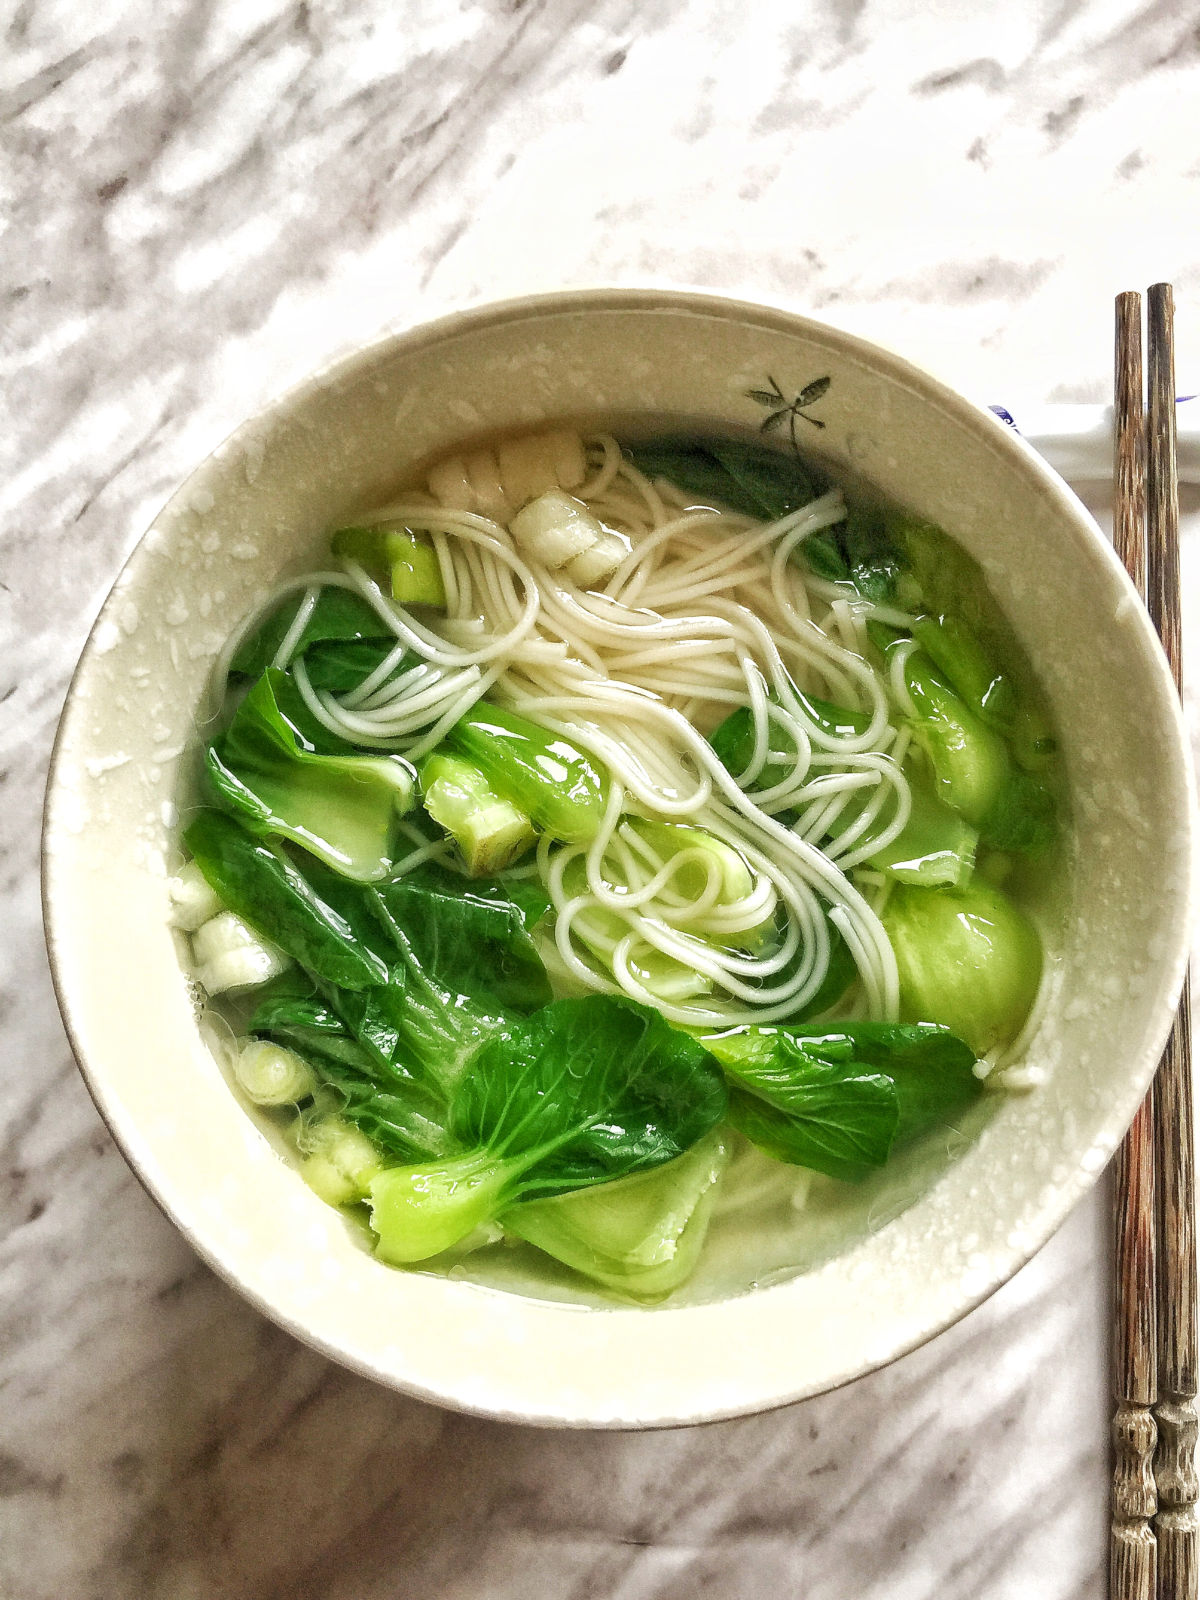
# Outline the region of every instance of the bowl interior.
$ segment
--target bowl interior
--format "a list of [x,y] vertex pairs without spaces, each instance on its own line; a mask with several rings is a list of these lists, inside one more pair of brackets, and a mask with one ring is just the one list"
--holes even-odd
[[[324,1350],[385,1381],[454,1405],[532,1420],[612,1426],[694,1420],[760,1408],[831,1386],[919,1343],[989,1292],[1044,1241],[1110,1156],[1152,1072],[1182,975],[1191,902],[1191,800],[1179,709],[1150,628],[1111,552],[1074,497],[1002,426],[895,358],[798,317],[707,297],[628,292],[554,297],[474,312],[383,342],[314,380],[241,429],[185,483],[136,550],[95,627],[64,714],[46,815],[46,896],[51,948],[63,1010],[91,1090],[136,1171],[205,1256],[267,1312]],[[234,624],[284,574],[313,566],[329,524],[382,499],[418,462],[465,438],[571,416],[692,417],[741,430],[762,418],[747,392],[772,378],[789,395],[828,375],[813,441],[830,461],[946,528],[980,562],[1046,690],[1061,736],[1071,807],[1066,865],[1045,905],[1049,973],[1026,1061],[1047,1076],[1035,1093],[997,1098],[956,1136],[928,1141],[849,1200],[719,1223],[697,1280],[681,1300],[651,1311],[600,1305],[562,1281],[531,1275],[522,1253],[499,1252],[450,1278],[381,1268],[342,1219],[313,1196],[231,1094],[198,1029],[196,1003],[167,922],[166,887],[194,717],[212,661]],[[737,1353],[754,1344],[753,1372]]]

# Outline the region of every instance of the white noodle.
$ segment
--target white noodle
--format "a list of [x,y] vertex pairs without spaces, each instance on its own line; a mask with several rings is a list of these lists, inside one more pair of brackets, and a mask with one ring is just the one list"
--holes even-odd
[[320,587],[308,587],[292,621],[282,640],[272,662],[272,666],[277,669],[285,669],[289,664],[316,607],[320,594]]

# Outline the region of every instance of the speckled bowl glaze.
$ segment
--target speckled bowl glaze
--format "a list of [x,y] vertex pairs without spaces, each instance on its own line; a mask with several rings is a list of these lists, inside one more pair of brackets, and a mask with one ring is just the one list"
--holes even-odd
[[[1109,546],[1069,489],[1005,426],[891,354],[791,313],[697,294],[609,290],[548,296],[469,311],[383,340],[323,372],[238,430],[176,493],[129,560],[89,639],[63,715],[47,803],[44,861],[49,945],[62,1009],[90,1091],[135,1172],[204,1258],[270,1317],[345,1365],[417,1396],[482,1414],[560,1426],[637,1427],[700,1421],[756,1411],[828,1389],[914,1348],[996,1289],[1043,1243],[1106,1165],[1150,1080],[1181,983],[1193,902],[1191,787],[1180,712],[1152,630]],[[515,1280],[501,1284],[390,1270],[374,1261],[341,1216],[314,1197],[232,1093],[204,1042],[166,904],[184,751],[212,661],[232,626],[281,574],[312,566],[330,523],[384,496],[415,463],[466,437],[567,416],[661,414],[743,427],[763,417],[749,393],[770,375],[790,397],[819,376],[832,379],[808,440],[900,502],[946,526],[979,561],[1039,673],[1059,724],[1072,803],[1070,860],[1029,1060],[1048,1080],[1033,1093],[998,1098],[961,1148],[900,1164],[812,1247],[795,1215],[775,1222],[761,1252],[716,1247],[685,1302],[649,1309],[605,1305]]]

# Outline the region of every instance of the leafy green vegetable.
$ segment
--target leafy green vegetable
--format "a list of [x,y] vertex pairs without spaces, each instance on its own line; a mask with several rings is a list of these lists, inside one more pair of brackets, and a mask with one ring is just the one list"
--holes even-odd
[[[774,1156],[854,1182],[886,1159],[892,1147],[936,1123],[946,1123],[979,1095],[981,1086],[974,1073],[975,1053],[947,1028],[929,1024],[837,1023],[811,1026],[743,1027],[704,1036],[704,1042],[747,1095],[733,1094],[730,1120],[744,1133]],[[745,1103],[753,1095],[769,1107]]]
[[[966,882],[973,869],[979,833],[933,793],[923,772],[907,768],[911,803],[908,817],[898,836],[866,858],[866,865],[898,881],[934,885]],[[828,837],[838,838],[854,824],[871,798],[871,791],[860,791],[828,826]],[[897,808],[893,797],[888,799],[872,829],[877,832],[892,822]]]
[[463,1152],[445,1161],[390,1169],[372,1183],[372,1222],[379,1236],[378,1254],[394,1263],[420,1260],[445,1249],[525,1195],[554,1193],[659,1166],[679,1155],[716,1126],[725,1112],[726,1094],[721,1071],[701,1044],[670,1029],[657,1012],[621,998],[593,996],[554,1002],[486,1046],[459,1085],[451,1109],[451,1130]]
[[[749,765],[754,753],[755,729],[753,713],[748,706],[741,706],[728,715],[710,734],[709,743],[720,760],[733,777],[739,777]],[[848,738],[866,731],[871,719],[862,712],[842,707],[814,696],[808,696],[797,690],[796,696],[806,716],[830,738]],[[794,746],[778,723],[772,721],[769,726],[768,752],[794,758]],[[777,780],[767,767],[763,782],[768,785]]]
[[[248,1031],[294,1048],[344,1095],[348,1116],[375,1136],[379,1125],[391,1128],[395,1137],[379,1137],[384,1147],[406,1156],[445,1148],[445,1066],[416,1047],[429,1042],[421,1026],[431,1008],[440,1027],[438,1045],[454,1061],[468,1056],[504,1025],[503,1015],[485,1015],[454,990],[438,989],[431,1001],[421,970],[395,959],[386,924],[377,915],[373,893],[312,861],[303,875],[287,858],[252,840],[229,819],[213,812],[202,813],[185,836],[205,871],[219,868],[227,894],[242,897],[245,918],[294,954],[312,976],[286,973],[262,992]],[[548,993],[543,974],[539,997]]]
[[729,1121],[739,1131],[774,1158],[809,1168],[844,1181],[858,1182],[887,1160],[898,1123],[898,1101],[893,1083],[885,1076],[815,1060],[795,1049],[781,1036],[779,1046],[779,1070],[756,1075],[749,1092],[735,1086],[730,1092]]
[[909,566],[903,550],[895,538],[891,518],[887,512],[871,504],[853,500],[849,501],[846,521],[832,532],[845,561],[848,580],[865,598],[881,603],[894,603],[901,598],[901,584]]
[[[439,1097],[446,1098],[481,1047],[509,1026],[510,1014],[480,970],[482,963],[477,956],[472,969],[455,973],[451,949],[469,949],[461,923],[447,922],[447,936],[439,939],[440,907],[425,907],[427,918],[412,922],[413,936],[393,921],[381,899],[376,904],[393,958],[387,986],[366,991],[361,997],[335,996],[335,1007],[359,1043],[378,1060],[403,1064],[414,1079],[433,1087]],[[544,972],[531,951],[529,963],[520,974],[527,990],[549,997]],[[423,942],[435,959],[422,961],[413,942]],[[505,974],[497,974],[496,985],[502,988]]]
[[891,511],[889,519],[893,539],[904,554],[908,575],[908,609],[936,616],[953,615],[968,632],[981,640],[990,654],[1004,628],[1002,615],[991,595],[979,564],[938,526],[927,519],[905,511]]
[[[322,588],[295,648],[295,654],[303,654],[313,643],[330,640],[387,640],[390,648],[396,641],[372,607],[356,592],[337,586]],[[286,598],[238,648],[229,669],[235,674],[257,678],[271,666],[303,602],[303,595]]]
[[325,725],[312,712],[290,670],[286,672],[269,669],[270,691],[280,718],[303,749],[320,755],[361,755],[362,751]]
[[213,810],[202,810],[184,832],[183,843],[223,903],[266,938],[322,980],[352,990],[387,981],[387,964],[359,941],[346,917],[319,895],[299,868],[282,852],[252,835],[231,817]]
[[412,1081],[411,1055],[406,1046],[405,1027],[408,1004],[406,975],[393,969],[388,983],[356,991],[330,992],[331,1003],[358,1042],[372,1059],[376,1069],[403,1082]]
[[729,1117],[733,1125],[774,1157],[855,1182],[886,1160],[899,1122],[899,1104],[893,1081],[847,1051],[811,1049],[786,1028],[742,1027],[702,1039],[734,1081]]
[[370,1185],[371,1225],[376,1235],[375,1254],[393,1265],[407,1265],[441,1255],[494,1218],[504,1205],[526,1169],[523,1157],[502,1157],[481,1149],[421,1165],[396,1166],[378,1175]]
[[1008,777],[980,824],[980,838],[995,849],[1038,857],[1050,847],[1056,835],[1056,807],[1053,795],[1044,783],[1024,772],[1011,769]]
[[345,1021],[318,989],[314,980],[304,973],[293,970],[279,976],[260,991],[257,1004],[247,1024],[248,1033],[273,1040],[296,1050],[305,1060],[318,1062],[323,1072],[328,1062],[370,1078],[380,1070],[377,1058],[356,1040]]
[[371,989],[357,1015],[363,1030],[357,1038],[346,1017],[355,1014],[355,992],[331,990],[332,999],[325,998],[301,975],[289,974],[272,984],[249,1019],[248,1032],[288,1046],[313,1065],[326,1084],[336,1091],[340,1113],[391,1156],[407,1162],[447,1152],[450,1144],[446,1131],[448,1108],[445,1091],[407,1054],[400,1032],[378,1026],[385,1007],[402,1003],[401,988]]
[[968,628],[961,618],[951,614],[918,617],[913,628],[913,635],[949,683],[977,716],[1002,731],[1010,727],[1016,714],[1017,694],[1013,681],[995,663],[977,634]]
[[1002,738],[978,719],[940,676],[922,652],[915,649],[905,661],[905,683],[916,711],[912,724],[917,740],[929,761],[936,789],[946,805],[977,827],[997,803],[1013,769]]
[[695,495],[704,503],[727,505],[731,509],[755,517],[763,515],[761,505],[754,497],[746,495],[708,448],[688,437],[678,439],[664,438],[624,447],[624,452],[636,468],[652,479],[664,478],[687,493]]
[[[523,929],[527,932],[531,931],[544,919],[552,904],[550,896],[538,879],[527,877],[512,877],[501,873],[493,880],[491,886],[515,906],[520,917]],[[481,886],[476,883],[473,887],[477,889]]]
[[720,1121],[726,1103],[723,1077],[708,1051],[694,1039],[671,1028],[656,1010],[623,998],[597,995],[549,1004],[485,1049],[454,1103],[453,1130],[465,1144],[476,1143],[508,1153],[539,1151],[538,1171],[524,1179],[522,1190],[549,1193],[657,1166],[679,1154]]
[[331,543],[334,555],[370,567],[384,568],[389,572],[392,598],[406,605],[420,604],[445,607],[446,596],[439,562],[430,540],[396,520],[364,526],[345,527],[334,532]]
[[952,1112],[977,1097],[981,1086],[973,1071],[976,1058],[969,1045],[943,1025],[931,1023],[837,1022],[799,1026],[790,1023],[771,1027],[746,1026],[703,1038],[705,1043],[722,1064],[737,1072],[748,1063],[770,1063],[780,1035],[786,1035],[794,1046],[813,1058],[841,1067],[856,1062],[888,1076],[896,1086],[900,1109],[897,1139],[906,1138],[939,1116]]
[[851,578],[851,568],[835,532],[830,529],[811,534],[803,543],[802,553],[806,563],[814,575],[829,582],[849,582]]
[[864,598],[879,603],[909,605],[917,597],[898,515],[870,500],[848,495],[846,520],[811,536],[801,545],[801,553],[814,575],[827,581],[852,585]]
[[889,1079],[881,1076],[849,1076],[823,1064],[812,1065],[806,1087],[795,1090],[785,1107],[733,1085],[730,1089],[728,1119],[730,1125],[768,1155],[781,1162],[804,1167],[850,1183],[860,1182],[887,1160],[897,1120],[896,1098]]
[[254,831],[291,839],[351,878],[368,880],[382,877],[388,871],[396,818],[413,803],[415,772],[400,756],[331,755],[314,750],[301,729],[283,715],[275,690],[285,684],[285,675],[269,668],[244,698],[226,732],[206,748],[206,774],[212,794]]
[[449,1151],[451,1143],[445,1129],[446,1109],[445,1100],[425,1087],[409,1085],[401,1091],[382,1086],[368,1075],[357,1073],[341,1064],[331,1064],[324,1068],[326,1080],[339,1093],[342,1117],[354,1125],[391,1159],[407,1163],[443,1156]]
[[287,1045],[312,1062],[342,1097],[342,1113],[391,1153],[408,1160],[449,1150],[448,1105],[455,1083],[482,1045],[507,1029],[524,1012],[547,1004],[552,993],[528,931],[548,905],[539,885],[521,885],[520,905],[497,883],[464,881],[431,865],[376,888],[356,885],[314,862],[307,867],[307,887],[371,962],[373,980],[349,990],[325,975],[317,985],[291,973],[269,986],[249,1022],[249,1031]]
[[633,1299],[645,1301],[661,1299],[685,1282],[692,1272],[705,1237],[717,1183],[728,1161],[728,1144],[718,1131],[701,1138],[689,1151],[658,1168],[553,1197],[522,1202],[501,1214],[505,1231],[528,1242],[581,1273]]
[[1039,689],[1022,657],[1010,626],[990,592],[979,565],[935,525],[902,513],[893,515],[893,529],[908,562],[912,597],[907,607],[928,613],[917,621],[914,633],[944,676],[978,716],[1005,734],[1012,756],[1023,769],[1033,772],[1043,771],[1058,747]]
[[[912,726],[942,802],[975,827],[984,843],[999,849],[1039,856],[1051,845],[1055,832],[1055,801],[1047,785],[1018,768],[1003,737],[973,712],[943,678],[921,650],[915,650],[907,657],[904,670],[906,685],[916,711]],[[872,638],[886,656],[906,636],[871,623]]]
[[823,1041],[812,1035],[805,1038],[806,1049],[827,1056],[831,1045],[839,1049],[841,1036],[849,1039],[852,1055],[890,1076],[896,1089],[900,1113],[895,1142],[896,1147],[934,1125],[945,1125],[978,1099],[984,1089],[975,1072],[976,1056],[969,1043],[936,1023],[914,1022],[902,1024],[872,1023],[841,1024]]
[[927,885],[954,884],[965,881],[973,869],[977,839],[976,831],[931,793],[915,774],[909,773],[911,809],[906,823],[894,840],[873,854],[868,864],[900,882],[922,883]]
[[494,792],[528,815],[536,826],[555,837],[569,842],[590,842],[604,818],[608,783],[591,759],[568,741],[507,709],[479,702],[448,732],[443,747],[476,765]]
[[969,1043],[980,1055],[1013,1039],[1029,1014],[1040,980],[1042,961],[1040,939],[1029,920],[1000,889],[977,880],[964,887],[937,889],[897,886],[881,915],[899,967],[902,1009],[907,1016],[942,1022]]
[[[251,1028],[280,1036],[356,1067],[364,1066],[361,1052],[378,1067],[402,1063],[407,1074],[444,1083],[454,1079],[474,1050],[505,1027],[510,1018],[545,1005],[551,998],[550,984],[528,931],[549,904],[539,886],[523,885],[519,903],[498,882],[467,881],[431,864],[377,886],[357,885],[312,860],[302,874],[290,861],[255,841],[218,813],[202,813],[233,846],[224,881],[244,898],[246,919],[301,962],[321,983],[320,995],[298,980],[280,979],[264,994]],[[252,868],[265,856],[265,866],[286,874],[286,892],[265,903],[246,883],[247,856]],[[296,923],[310,905],[315,928],[307,944],[298,939]],[[339,1024],[351,1035],[356,1048],[348,1052],[339,1040]],[[339,960],[349,951],[356,965]]]
[[414,961],[429,978],[447,991],[486,999],[488,1011],[521,1014],[547,1004],[551,997],[550,984],[529,932],[549,907],[549,900],[538,883],[466,880],[429,862],[403,877],[380,885],[371,893],[398,952]]
[[[312,688],[336,694],[352,692],[394,652],[398,642],[393,636],[376,639],[356,639],[320,641],[309,646],[303,653],[303,662]],[[398,673],[415,664],[415,657],[407,653],[394,669]]]
[[802,466],[797,458],[771,448],[717,437],[709,445],[710,451],[747,498],[757,503],[760,515],[774,521],[812,501],[819,493],[815,470]]
[[719,437],[704,440],[691,435],[654,439],[625,449],[634,466],[651,478],[662,477],[704,502],[716,502],[742,514],[773,521],[810,502],[820,491],[816,473],[793,457],[767,446]]
[[455,840],[470,875],[476,877],[505,869],[532,845],[536,836],[530,816],[492,790],[484,773],[475,764],[443,751],[435,751],[422,765],[420,773],[424,807],[430,816]]

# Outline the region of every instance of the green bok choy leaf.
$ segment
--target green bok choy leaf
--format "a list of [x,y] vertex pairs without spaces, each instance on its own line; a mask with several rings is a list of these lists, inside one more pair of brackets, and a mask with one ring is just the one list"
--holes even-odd
[[695,435],[680,437],[667,436],[624,448],[636,468],[651,478],[663,477],[703,503],[716,503],[760,520],[774,521],[812,501],[821,490],[815,470],[802,466],[795,457],[765,445],[719,437],[697,439]]
[[717,1183],[728,1162],[728,1140],[717,1130],[698,1141],[690,1150],[658,1168],[549,1198],[522,1202],[503,1213],[504,1231],[527,1241],[577,1271],[631,1299],[649,1301],[661,1299],[685,1282],[692,1272],[706,1234]]
[[461,1152],[440,1162],[392,1168],[371,1185],[372,1223],[379,1237],[378,1254],[400,1264],[425,1259],[448,1248],[522,1198],[553,1194],[658,1167],[680,1155],[721,1121],[727,1098],[721,1070],[701,1044],[671,1029],[655,1011],[624,999],[593,996],[553,1002],[484,1047],[458,1086],[451,1107],[450,1130]]
[[563,841],[585,843],[594,837],[603,819],[607,795],[607,782],[593,760],[562,736],[548,731],[508,709],[480,702],[461,718],[445,737],[444,748],[480,769],[492,791],[531,819],[537,828]]
[[208,746],[205,759],[208,783],[214,796],[255,832],[290,839],[347,876],[361,880],[381,879],[389,869],[397,817],[413,805],[415,778],[413,768],[398,755],[327,754],[318,750],[297,721],[286,717],[278,694],[289,686],[284,674],[269,668],[246,695],[226,732]]
[[[1004,736],[973,710],[942,675],[922,649],[914,649],[904,661],[903,676],[915,713],[910,721],[919,747],[923,751],[939,800],[977,829],[980,840],[993,848],[1038,857],[1054,842],[1056,809],[1052,793],[1045,783],[1018,765]],[[905,635],[870,623],[871,634],[885,657],[905,642]],[[1020,724],[1024,730],[1033,725],[1027,719]]]
[[397,520],[338,529],[332,536],[331,546],[334,556],[356,562],[369,568],[385,568],[389,573],[392,598],[405,605],[427,605],[444,608],[446,601],[444,583],[436,553],[428,536],[416,533]]
[[732,1079],[730,1122],[773,1157],[855,1182],[886,1161],[894,1145],[956,1115],[977,1097],[982,1088],[974,1073],[975,1051],[946,1028],[930,1024],[834,1023],[823,1026],[740,1027],[702,1038]]
[[[344,587],[330,585],[322,588],[293,651],[293,655],[302,655],[314,644],[325,641],[381,641],[390,649],[397,641],[371,606],[358,594]],[[235,675],[256,678],[272,666],[303,602],[303,595],[286,598],[241,644],[233,657],[230,670]]]
[[1042,963],[1041,942],[1031,922],[1000,889],[977,879],[968,885],[945,890],[898,886],[884,908],[882,920],[897,958],[903,1013],[942,1023],[964,1038],[979,1055],[1011,1041],[1029,1013],[1039,985]]
[[255,837],[231,817],[214,810],[202,810],[188,826],[183,837],[184,844],[223,903],[264,936],[320,979],[347,989],[360,989],[388,980],[388,964],[356,936],[356,930],[344,915],[320,896],[300,869],[280,850]]

